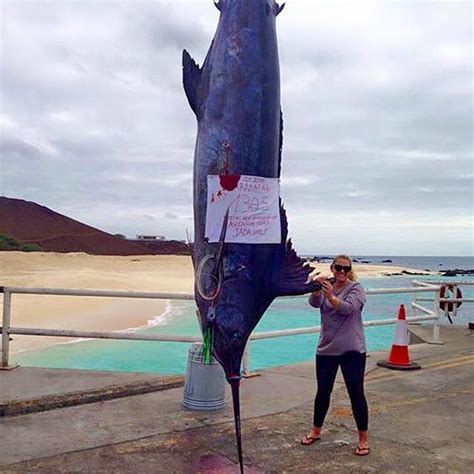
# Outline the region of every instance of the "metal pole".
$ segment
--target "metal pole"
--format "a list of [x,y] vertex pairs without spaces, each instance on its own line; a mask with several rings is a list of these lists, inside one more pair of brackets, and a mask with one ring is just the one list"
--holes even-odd
[[453,311],[452,318],[455,318],[457,315],[459,305],[457,295],[458,286],[455,284],[453,284]]
[[440,339],[440,309],[439,305],[440,301],[440,294],[441,288],[438,288],[434,295],[433,309],[434,315],[435,313],[438,317],[434,323],[433,328],[433,338],[432,343],[435,344],[443,344],[443,343]]
[[[40,336],[67,337],[80,338],[103,339],[128,340],[183,342],[187,343],[192,342],[202,342],[202,336],[186,336],[158,334],[145,334],[136,332],[122,331],[88,331],[57,329],[43,328],[20,327],[10,326],[9,330],[9,334]],[[254,340],[265,339],[277,337],[290,336],[305,334],[317,333],[321,331],[321,326],[315,326],[258,333],[252,334],[249,339]],[[432,311],[418,304],[416,309],[426,314],[427,316],[407,317],[407,323],[413,322],[431,321],[438,317]],[[392,319],[374,320],[363,322],[364,327],[379,326],[388,325],[397,323],[397,317]]]
[[11,312],[11,295],[8,290],[4,289],[3,292],[3,307],[2,330],[2,357],[1,368],[7,368],[9,364],[9,335]]
[[202,337],[198,336],[189,336],[149,334],[145,334],[136,332],[122,331],[109,332],[103,331],[82,331],[57,329],[35,328],[10,327],[9,334],[13,334],[43,336],[66,337],[100,339],[129,340],[152,341],[185,342],[183,343],[202,342]]
[[250,369],[250,361],[251,343],[250,338],[247,342],[245,350],[243,355],[242,372],[242,376],[245,378],[249,378],[258,376],[261,374],[258,372],[251,372]]
[[[416,307],[418,304],[418,293],[415,293],[414,295],[414,299],[411,306],[412,310],[412,317],[416,317]],[[415,288],[416,286],[416,285],[414,281],[412,281],[412,284]]]
[[194,295],[185,293],[165,293],[143,292],[112,290],[77,289],[51,288],[11,287],[5,287],[5,291],[7,290],[12,293],[23,294],[50,295],[84,296],[97,296],[121,298],[161,299],[184,300],[194,300]]
[[242,362],[242,373],[243,377],[247,377],[250,376],[250,349],[251,343],[250,338],[247,342],[246,347],[244,351]]

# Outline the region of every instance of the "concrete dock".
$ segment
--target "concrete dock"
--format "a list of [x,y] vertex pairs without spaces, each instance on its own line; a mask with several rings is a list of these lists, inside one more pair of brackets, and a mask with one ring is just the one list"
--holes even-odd
[[[456,473],[474,472],[474,332],[464,328],[445,327],[441,332],[442,345],[422,343],[410,346],[410,357],[422,366],[421,370],[407,372],[387,370],[376,366],[377,360],[386,358],[387,353],[369,353],[366,387],[370,413],[371,454],[365,457],[356,457],[353,453],[357,443],[357,435],[343,381],[338,377],[321,441],[307,447],[300,444],[298,439],[310,429],[315,388],[314,362],[265,370],[259,375],[242,381],[242,420],[244,459],[247,473],[313,472]],[[73,370],[34,369],[21,367],[10,371],[0,371],[0,473],[60,473],[65,472],[104,473],[159,473],[238,472],[232,412],[230,400],[224,409],[216,412],[196,412],[181,408],[183,377],[161,377],[151,374],[100,373]],[[409,328],[421,339],[428,340],[432,333],[421,326]]]

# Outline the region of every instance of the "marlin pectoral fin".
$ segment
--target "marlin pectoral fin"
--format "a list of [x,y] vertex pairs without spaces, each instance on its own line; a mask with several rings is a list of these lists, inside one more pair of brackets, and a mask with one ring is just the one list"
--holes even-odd
[[198,87],[201,77],[201,70],[198,65],[186,50],[183,50],[182,60],[183,68],[183,83],[185,92],[189,103],[194,113],[197,114],[197,91]]

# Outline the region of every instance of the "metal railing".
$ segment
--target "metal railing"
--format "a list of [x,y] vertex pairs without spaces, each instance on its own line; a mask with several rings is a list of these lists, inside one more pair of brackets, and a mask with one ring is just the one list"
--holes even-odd
[[[64,337],[95,339],[135,340],[146,341],[177,342],[189,343],[202,341],[201,336],[193,336],[145,334],[129,331],[109,332],[38,328],[26,328],[11,326],[12,294],[47,295],[58,295],[92,297],[130,298],[151,299],[182,300],[194,300],[194,295],[182,293],[164,293],[97,290],[79,289],[9,287],[0,287],[0,293],[3,293],[3,314],[1,331],[2,335],[1,360],[1,368],[9,368],[9,344],[11,335],[22,335]],[[414,294],[414,300],[411,304],[412,316],[407,318],[407,322],[435,321],[433,332],[433,343],[439,343],[439,329],[440,317],[445,313],[440,311],[440,302],[453,303],[456,311],[460,302],[474,302],[473,298],[443,298],[439,295],[444,284],[454,285],[454,296],[458,287],[462,285],[474,285],[474,282],[465,281],[441,282],[430,282],[414,280],[412,283],[413,287],[404,288],[366,289],[366,295],[399,294]],[[250,348],[251,341],[265,339],[320,332],[321,326],[299,328],[256,333],[250,336],[243,360],[243,374],[249,374]],[[367,321],[363,323],[365,327],[389,325],[397,323],[397,318]],[[419,298],[418,293],[433,293],[433,298]],[[418,302],[432,302],[432,310],[424,306]],[[417,317],[417,311],[425,314]]]

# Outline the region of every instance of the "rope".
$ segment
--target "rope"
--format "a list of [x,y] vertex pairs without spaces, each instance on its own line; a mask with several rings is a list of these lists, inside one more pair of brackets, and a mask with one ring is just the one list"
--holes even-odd
[[207,255],[202,258],[197,268],[196,273],[196,287],[199,294],[203,299],[207,301],[211,301],[215,299],[220,290],[222,278],[221,280],[221,271],[218,272],[218,277],[211,273],[203,273],[207,276],[212,280],[216,287],[212,294],[208,295],[203,287],[203,283],[202,279],[204,266],[211,260],[216,258],[212,255]]

